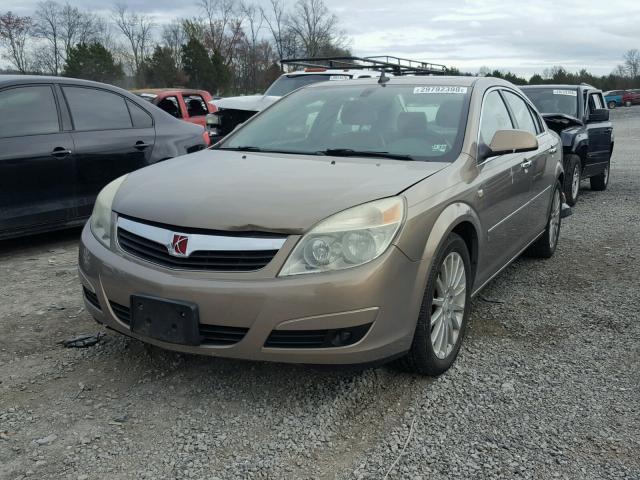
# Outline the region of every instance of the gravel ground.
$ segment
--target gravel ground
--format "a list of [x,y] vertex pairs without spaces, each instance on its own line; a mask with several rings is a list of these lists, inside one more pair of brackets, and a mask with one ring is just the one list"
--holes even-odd
[[591,192],[586,181],[575,215],[566,220],[557,254],[551,261],[518,260],[487,287],[473,303],[470,328],[455,368],[436,380],[409,375],[387,367],[361,372],[325,371],[299,366],[232,361],[174,354],[108,332],[102,343],[84,350],[64,349],[56,342],[75,335],[99,330],[83,308],[76,272],[78,230],[0,243],[0,479],[228,479],[251,478],[298,479],[383,479],[431,479],[512,478],[640,479],[640,244],[640,106],[613,111],[616,139],[611,182],[606,192]]

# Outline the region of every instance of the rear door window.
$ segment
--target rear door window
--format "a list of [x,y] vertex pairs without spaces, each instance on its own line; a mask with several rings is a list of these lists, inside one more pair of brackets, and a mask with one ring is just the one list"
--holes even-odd
[[189,117],[200,116],[205,116],[208,112],[205,101],[200,95],[194,94],[188,95],[183,95],[183,98]]
[[177,96],[168,96],[158,102],[157,106],[169,114],[176,118],[182,118],[182,116]]
[[507,108],[497,90],[488,93],[485,99],[482,112],[480,131],[480,141],[486,145],[490,144],[495,134],[499,130],[512,129],[514,128]]
[[507,91],[503,91],[503,94],[515,118],[517,128],[528,131],[536,136],[538,132],[528,107],[523,99],[511,92]]
[[127,103],[130,112],[134,127],[137,128],[149,128],[153,126],[153,120],[150,114],[145,111],[144,109],[133,102],[127,99]]
[[132,128],[132,121],[124,98],[119,95],[104,90],[92,88],[64,86],[63,90],[69,106],[76,131],[105,130]]
[[52,88],[48,85],[35,85],[8,89],[0,92],[0,137],[9,137],[56,133],[60,131],[58,112]]

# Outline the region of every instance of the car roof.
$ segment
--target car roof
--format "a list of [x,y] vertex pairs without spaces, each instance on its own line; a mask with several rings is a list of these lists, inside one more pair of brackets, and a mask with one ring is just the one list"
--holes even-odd
[[600,90],[592,85],[584,84],[577,85],[573,84],[538,84],[534,85],[524,85],[519,88],[524,90],[531,89],[553,89],[576,90]]
[[54,82],[59,83],[78,84],[114,88],[120,88],[108,84],[87,80],[68,77],[56,76],[34,75],[3,74],[2,74],[0,74],[0,84],[17,83],[50,83]]
[[129,91],[135,94],[139,94],[146,93],[159,95],[160,94],[173,94],[177,93],[188,94],[200,94],[206,92],[203,90],[192,89],[182,88],[150,88],[146,89],[142,88],[143,89],[134,89]]
[[310,75],[348,75],[357,77],[360,76],[380,76],[380,71],[368,69],[332,69],[319,67],[317,68],[310,68],[303,70],[294,71],[285,73],[280,76],[286,77]]
[[[453,76],[407,76],[388,77],[389,81],[385,85],[409,85],[460,86],[472,87],[478,84],[495,85],[500,85],[514,87],[514,85],[507,81],[492,77]],[[378,84],[379,78],[360,78],[350,80],[347,82],[321,82],[310,85],[304,88],[322,88],[328,85],[336,86],[341,85],[355,85]]]

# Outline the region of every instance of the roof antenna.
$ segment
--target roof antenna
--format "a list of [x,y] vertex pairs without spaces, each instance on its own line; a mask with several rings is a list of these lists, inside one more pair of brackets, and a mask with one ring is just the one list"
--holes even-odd
[[384,69],[382,69],[381,74],[378,80],[378,84],[382,85],[384,86],[390,79],[386,74]]

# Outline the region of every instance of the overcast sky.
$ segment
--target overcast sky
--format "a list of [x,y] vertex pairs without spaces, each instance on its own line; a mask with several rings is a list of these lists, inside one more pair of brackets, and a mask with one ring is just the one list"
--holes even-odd
[[[356,55],[393,55],[454,66],[464,71],[476,72],[481,66],[510,70],[526,76],[554,65],[562,65],[571,70],[586,68],[596,74],[607,74],[618,64],[622,63],[622,55],[627,49],[640,48],[640,0],[579,1],[575,0],[505,0],[500,2],[484,0],[451,1],[415,0],[324,0],[338,17]],[[158,25],[173,18],[198,15],[195,0],[133,0],[126,3],[133,9],[154,15]],[[22,15],[31,15],[36,8],[37,0],[1,0],[0,11],[11,10]],[[94,11],[102,11],[110,3],[103,0],[70,0],[71,4]],[[267,4],[267,0],[253,0],[257,3]]]

